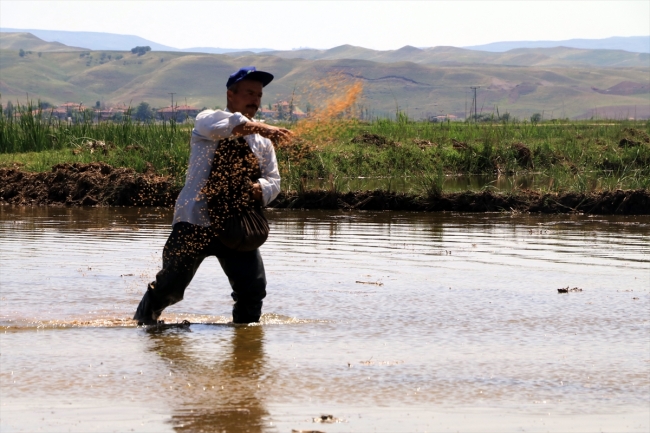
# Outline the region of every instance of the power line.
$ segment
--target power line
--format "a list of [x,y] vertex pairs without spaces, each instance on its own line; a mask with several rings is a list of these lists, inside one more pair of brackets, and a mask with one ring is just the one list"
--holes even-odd
[[171,95],[171,106],[172,118],[174,118],[174,103],[173,99],[176,92],[169,92],[167,93]]

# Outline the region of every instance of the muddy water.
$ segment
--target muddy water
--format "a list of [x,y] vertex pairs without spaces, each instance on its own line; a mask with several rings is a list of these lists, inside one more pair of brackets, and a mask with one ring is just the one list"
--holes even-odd
[[[185,319],[203,324],[157,332],[135,328],[130,318],[146,286],[160,267],[160,253],[169,230],[170,212],[153,209],[120,209],[0,208],[0,430],[4,432],[61,431],[92,432],[209,432],[289,432],[295,430],[334,432],[495,431],[648,431],[650,424],[650,217],[523,216],[503,214],[366,213],[279,211],[268,212],[273,234],[262,249],[269,283],[261,326],[229,326],[231,304],[228,283],[215,259],[206,259],[186,293],[186,299],[164,312],[168,323]],[[331,414],[339,423],[315,423],[313,418]],[[583,291],[558,295],[558,287],[580,287]]]
[[[475,191],[483,189],[488,189],[494,191],[510,192],[524,189],[551,190],[554,182],[550,177],[540,174],[528,174],[524,175],[446,175],[442,186],[444,191],[449,193],[467,191]],[[339,178],[335,180],[325,179],[310,179],[305,181],[304,189],[323,189],[328,190],[334,188],[342,192],[355,191],[368,191],[379,190],[409,193],[422,191],[422,179],[416,177],[376,178]],[[598,178],[596,173],[587,184],[594,188],[598,185]]]

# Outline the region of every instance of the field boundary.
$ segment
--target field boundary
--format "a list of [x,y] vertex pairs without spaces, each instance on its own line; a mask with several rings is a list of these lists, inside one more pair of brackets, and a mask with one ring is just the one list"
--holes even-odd
[[[528,190],[522,190],[511,193],[498,193],[490,191],[470,191],[427,196],[378,190],[370,191],[343,192],[323,190],[311,190],[300,192],[282,192],[268,207],[282,209],[313,209],[374,211],[473,212],[520,212],[565,214],[572,213],[638,215],[650,215],[650,191],[646,189],[631,190],[612,190],[584,193],[569,192],[563,193],[545,193]],[[172,207],[181,188],[165,176],[159,176],[152,172],[141,174],[127,168],[114,168],[104,163],[76,164],[56,164],[49,173],[31,173],[15,169],[0,169],[0,205],[41,206],[149,206]]]

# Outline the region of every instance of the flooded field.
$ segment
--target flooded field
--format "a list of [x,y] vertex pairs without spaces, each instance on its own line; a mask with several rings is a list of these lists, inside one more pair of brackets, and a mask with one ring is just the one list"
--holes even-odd
[[[160,253],[170,229],[171,211],[152,208],[23,208],[4,206],[0,208],[0,431],[5,432],[290,432],[294,431],[347,432],[585,432],[614,431],[647,432],[650,428],[650,217],[598,216],[309,211],[268,211],[272,235],[262,249],[268,281],[263,320],[258,326],[229,326],[231,305],[229,285],[215,258],[206,259],[186,292],[185,299],[164,312],[166,322],[190,320],[193,326],[154,332],[135,327],[130,319],[145,289],[160,267]],[[583,289],[559,295],[558,288]]]

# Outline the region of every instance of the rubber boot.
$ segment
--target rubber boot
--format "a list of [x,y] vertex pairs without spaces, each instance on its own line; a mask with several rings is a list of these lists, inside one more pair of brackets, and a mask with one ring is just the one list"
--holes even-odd
[[164,309],[154,310],[153,291],[153,283],[150,283],[141,301],[138,306],[133,318],[133,319],[138,321],[138,326],[144,326],[155,325],[159,323],[158,319]]

